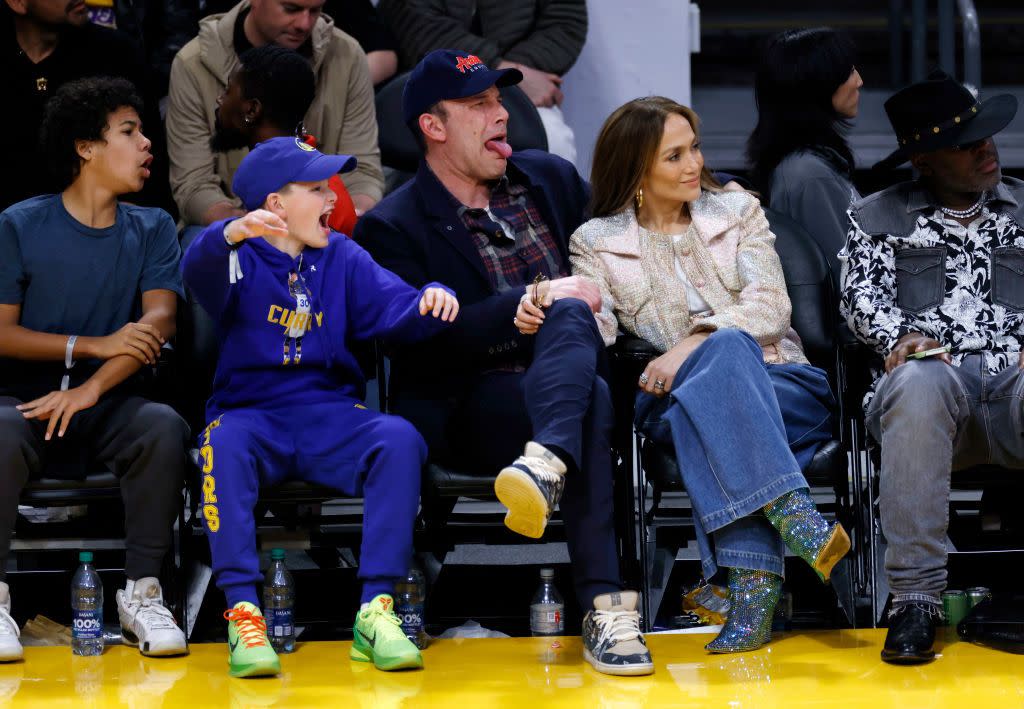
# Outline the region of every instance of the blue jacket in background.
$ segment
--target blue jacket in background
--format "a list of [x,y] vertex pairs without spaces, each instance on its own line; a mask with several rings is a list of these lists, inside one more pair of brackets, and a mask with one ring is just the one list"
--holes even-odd
[[[347,342],[377,338],[400,342],[415,342],[444,329],[449,323],[419,314],[418,305],[424,291],[441,284],[430,282],[417,291],[388,270],[377,265],[365,250],[343,235],[333,233],[324,249],[307,248],[295,259],[259,238],[246,239],[234,248],[224,240],[224,229],[230,220],[212,223],[190,245],[181,263],[184,279],[194,297],[217,324],[220,353],[207,413],[209,421],[227,410],[244,407],[266,408],[335,401],[342,397],[362,400],[365,394],[365,377]],[[300,276],[308,302],[308,313],[297,307],[294,284],[289,288],[289,273]],[[302,357],[295,357],[299,345]]]

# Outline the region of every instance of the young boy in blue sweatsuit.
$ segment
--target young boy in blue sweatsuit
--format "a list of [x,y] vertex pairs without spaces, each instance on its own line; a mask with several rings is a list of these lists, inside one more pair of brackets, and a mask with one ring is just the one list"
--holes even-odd
[[253,513],[260,485],[272,485],[289,478],[321,484],[364,499],[364,523],[359,574],[363,584],[362,606],[356,617],[351,659],[373,662],[380,669],[422,668],[420,652],[402,633],[391,596],[395,582],[406,574],[412,551],[412,537],[426,447],[419,433],[404,419],[371,411],[361,405],[366,386],[359,365],[347,346],[348,341],[377,338],[408,342],[429,337],[455,319],[459,306],[452,292],[434,282],[417,291],[375,263],[359,245],[326,227],[336,198],[327,181],[332,175],[355,168],[355,158],[324,155],[294,138],[275,138],[259,144],[239,165],[232,187],[249,212],[245,217],[212,223],[188,249],[182,262],[183,276],[195,298],[218,324],[221,351],[207,412],[209,425],[199,439],[203,476],[201,508],[211,548],[215,583],[227,594],[231,675],[238,676],[277,674],[281,664],[269,643],[256,592],[260,578]]

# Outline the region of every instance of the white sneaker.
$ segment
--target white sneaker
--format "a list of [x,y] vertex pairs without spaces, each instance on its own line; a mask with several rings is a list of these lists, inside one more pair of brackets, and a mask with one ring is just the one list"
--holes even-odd
[[139,646],[142,655],[151,656],[181,655],[189,652],[186,639],[170,611],[164,606],[161,587],[158,580],[152,576],[136,580],[128,580],[125,589],[117,591],[116,596],[119,617],[125,643]]
[[19,641],[20,633],[19,627],[10,614],[11,603],[8,585],[0,580],[0,662],[10,662],[23,659],[23,649]]

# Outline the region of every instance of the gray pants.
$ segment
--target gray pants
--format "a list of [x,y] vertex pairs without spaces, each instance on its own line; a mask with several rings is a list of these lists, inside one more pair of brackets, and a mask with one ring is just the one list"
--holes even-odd
[[981,355],[966,356],[960,366],[951,366],[934,359],[907,362],[881,378],[867,414],[866,426],[881,448],[880,495],[879,501],[881,524],[888,544],[884,565],[895,602],[923,601],[938,603],[947,581],[945,540],[947,531],[951,472],[987,463],[1008,468],[1024,468],[1024,423],[1022,419],[1023,373],[1013,365],[996,374],[988,374]]
[[29,479],[53,472],[47,464],[57,458],[72,458],[106,465],[119,479],[126,515],[126,576],[131,579],[158,576],[163,559],[171,545],[173,525],[180,509],[189,434],[188,425],[170,407],[135,396],[105,398],[93,407],[74,415],[63,440],[44,441],[46,422],[27,421],[14,406],[23,402],[11,397],[0,396],[0,581],[4,576],[21,491]]

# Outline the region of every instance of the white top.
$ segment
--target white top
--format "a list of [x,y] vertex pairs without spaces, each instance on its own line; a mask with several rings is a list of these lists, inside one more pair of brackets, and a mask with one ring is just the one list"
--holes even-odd
[[[685,288],[689,310],[691,315],[710,312],[712,308],[701,295],[697,289],[691,284],[686,274],[682,263],[677,256],[674,262],[674,267],[677,278],[682,282]],[[674,244],[678,244],[683,237],[681,234],[672,235]]]

